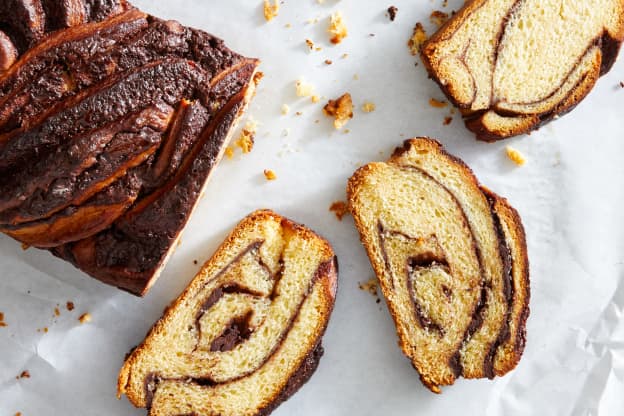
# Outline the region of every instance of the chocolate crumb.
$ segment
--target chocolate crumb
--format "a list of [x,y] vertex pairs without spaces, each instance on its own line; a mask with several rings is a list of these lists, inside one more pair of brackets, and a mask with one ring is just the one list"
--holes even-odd
[[624,88],[624,81],[621,81],[619,84],[621,88]]
[[387,10],[387,11],[390,21],[394,21],[396,17],[398,10],[399,9],[395,6],[390,6]]
[[66,304],[66,308],[68,311],[72,311],[73,310],[75,306],[73,302],[72,301],[68,301]]
[[194,265],[197,265],[198,263],[198,261],[197,260],[193,260]]
[[446,116],[444,120],[443,125],[448,125],[452,122],[453,118],[450,116]]
[[347,203],[343,201],[336,201],[331,204],[329,210],[335,214],[337,219],[341,222],[345,215],[349,213],[349,209]]
[[30,378],[31,376],[28,370],[25,370],[21,372],[20,375],[16,376],[16,379]]

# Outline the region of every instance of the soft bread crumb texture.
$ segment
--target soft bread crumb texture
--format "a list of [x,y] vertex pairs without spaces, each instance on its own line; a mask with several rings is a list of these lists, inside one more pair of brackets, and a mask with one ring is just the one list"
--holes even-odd
[[295,82],[295,90],[297,97],[305,97],[312,96],[314,93],[315,88],[314,87],[311,83],[309,83],[302,79],[300,79]]
[[[417,138],[405,142],[387,163],[371,163],[359,169],[349,181],[347,191],[350,208],[396,325],[401,347],[421,376],[422,383],[438,394],[441,386],[452,384],[459,375],[468,378],[492,377],[505,374],[517,365],[524,347],[524,330],[529,301],[528,266],[524,234],[518,214],[501,198],[482,188],[468,167],[456,158],[444,152],[440,144],[428,138]],[[511,305],[506,297],[508,283],[513,288]],[[507,273],[504,258],[511,260],[511,278]],[[510,332],[509,338],[499,338],[508,327]],[[475,326],[475,313],[483,319]]]
[[343,128],[353,117],[353,102],[350,93],[346,93],[334,100],[330,99],[323,109],[325,115],[334,118],[334,126],[337,130]]
[[362,111],[366,113],[368,113],[372,112],[376,110],[376,106],[375,103],[368,101],[362,104]]
[[286,105],[288,104],[283,104],[281,108],[281,114],[283,115],[287,115],[290,111],[290,106]]
[[431,13],[430,18],[431,23],[439,27],[443,25],[449,18],[449,14],[442,11],[440,11],[436,10]]
[[278,16],[278,14],[280,6],[279,4],[279,0],[275,0],[272,4],[270,0],[264,0],[263,10],[265,19],[268,22],[272,20],[274,18]]
[[[317,346],[328,322],[335,298],[337,273],[334,264],[334,252],[329,244],[310,230],[269,211],[257,211],[241,221],[213,256],[203,267],[180,297],[172,303],[141,344],[128,357],[119,375],[118,394],[125,394],[136,407],[150,407],[151,416],[182,414],[218,414],[224,416],[249,416],[261,414],[284,399],[282,393],[303,362]],[[245,325],[236,327],[245,334],[234,345],[214,344],[232,330],[232,323],[243,320]],[[153,392],[153,400],[148,404],[147,390]]]
[[526,159],[524,155],[518,150],[510,146],[506,146],[505,151],[508,158],[517,165],[522,166],[526,163]]
[[348,31],[341,12],[337,11],[330,16],[330,22],[329,26],[328,31],[330,35],[330,41],[334,44],[338,44],[342,42],[342,40],[348,36]]
[[258,126],[258,122],[250,117],[246,122],[239,136],[239,138],[235,141],[235,145],[239,147],[244,154],[250,153],[253,149],[255,136],[257,132]]
[[415,56],[419,54],[423,45],[427,39],[427,35],[422,23],[418,22],[413,29],[413,33],[407,44],[411,54]]

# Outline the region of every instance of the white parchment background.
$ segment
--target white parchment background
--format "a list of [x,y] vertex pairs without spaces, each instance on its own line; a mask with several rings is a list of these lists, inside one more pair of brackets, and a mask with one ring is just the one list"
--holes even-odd
[[[248,113],[261,123],[253,153],[221,162],[167,269],[147,297],[142,300],[92,280],[47,253],[35,250],[24,251],[11,238],[0,237],[0,309],[8,326],[0,329],[0,415],[135,415],[146,414],[115,398],[116,376],[126,352],[140,340],[168,303],[176,297],[237,221],[256,208],[269,207],[311,227],[332,241],[340,260],[339,296],[324,342],[326,353],[317,372],[303,389],[274,413],[278,415],[624,415],[624,214],[624,91],[618,85],[624,78],[624,63],[622,59],[575,111],[531,135],[496,144],[477,143],[456,115],[450,126],[441,124],[450,111],[429,106],[429,97],[444,98],[416,58],[410,56],[405,45],[415,21],[427,22],[432,9],[441,9],[442,0],[343,1],[285,0],[278,18],[267,24],[263,20],[260,0],[139,1],[135,4],[156,15],[175,19],[223,37],[235,51],[262,58],[266,76]],[[532,293],[527,349],[517,370],[495,381],[459,381],[438,397],[427,391],[397,345],[394,327],[385,306],[357,287],[373,274],[350,217],[339,223],[327,209],[332,201],[344,199],[345,181],[358,166],[372,160],[384,160],[403,139],[416,135],[438,137],[450,151],[468,162],[483,183],[509,199],[522,215],[528,238]],[[294,96],[294,81],[302,76],[316,86],[317,94],[331,99],[350,91],[358,108],[348,134],[336,132],[321,112],[322,105]],[[350,35],[341,45],[331,47],[325,32],[330,12],[342,10]],[[526,166],[518,168],[505,158],[504,147],[509,143],[529,157]],[[399,8],[397,20],[391,24],[383,12],[393,3]],[[359,108],[366,99],[376,103],[377,111],[366,115]],[[261,171],[273,168],[279,179],[267,183]],[[303,40],[312,39],[322,50],[309,53]],[[81,326],[77,318],[88,311],[94,320]],[[293,108],[287,117],[279,112],[284,102]],[[69,313],[64,306],[71,299],[77,308]],[[31,378],[15,379],[24,370],[30,371]],[[450,0],[447,11],[463,2]],[[57,303],[62,315],[52,316]],[[48,326],[49,333],[36,331]],[[305,23],[318,17],[319,23]]]

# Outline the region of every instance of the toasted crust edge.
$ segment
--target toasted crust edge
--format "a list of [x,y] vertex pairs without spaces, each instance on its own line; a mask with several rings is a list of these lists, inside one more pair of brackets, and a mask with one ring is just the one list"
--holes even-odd
[[172,311],[185,300],[202,281],[203,277],[202,271],[209,265],[226,256],[227,252],[237,239],[244,235],[247,228],[258,222],[266,220],[272,220],[280,222],[283,227],[288,227],[302,234],[305,239],[318,241],[321,245],[325,256],[323,264],[327,263],[328,267],[322,268],[316,284],[322,283],[325,309],[323,313],[324,321],[315,337],[319,341],[312,349],[304,354],[300,364],[291,374],[280,391],[272,398],[258,411],[257,416],[266,416],[281,403],[286,400],[307,382],[316,369],[322,353],[315,352],[320,347],[322,338],[329,322],[336,298],[338,273],[338,261],[331,244],[325,239],[306,227],[279,215],[269,209],[261,209],[253,212],[239,222],[178,298],[171,303],[165,310],[163,314],[150,329],[143,341],[128,354],[118,375],[117,388],[117,396],[119,400],[124,393],[135,407],[144,407],[143,398],[135,396],[127,387],[132,369],[141,354],[148,353],[152,346],[150,342],[153,334],[159,333],[164,330],[171,319]]

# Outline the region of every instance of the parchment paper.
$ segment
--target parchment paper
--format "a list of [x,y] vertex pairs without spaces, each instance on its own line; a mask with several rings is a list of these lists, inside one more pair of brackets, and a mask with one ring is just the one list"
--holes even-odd
[[[624,80],[624,61],[620,60],[577,110],[530,135],[495,144],[477,143],[456,114],[449,126],[442,125],[451,108],[431,108],[429,98],[444,99],[438,87],[427,77],[420,61],[408,53],[406,42],[416,21],[431,29],[428,18],[433,9],[442,9],[442,1],[347,1],[285,0],[275,21],[264,22],[261,0],[165,1],[139,0],[134,3],[155,15],[175,19],[223,37],[231,48],[249,56],[261,57],[265,76],[248,113],[261,124],[252,154],[222,160],[170,263],[150,294],[141,300],[90,278],[44,251],[24,250],[8,237],[0,237],[0,309],[8,326],[0,328],[0,415],[143,415],[124,399],[115,399],[116,377],[126,352],[138,343],[169,302],[177,296],[238,220],[256,208],[267,207],[311,227],[332,241],[340,260],[339,296],[324,342],[326,352],[315,375],[293,398],[278,408],[274,415],[624,415],[624,179],[624,90],[617,85]],[[396,145],[415,134],[436,137],[472,167],[482,183],[506,197],[520,211],[527,232],[531,269],[532,296],[527,349],[516,371],[493,381],[460,380],[438,397],[427,390],[397,346],[396,332],[385,305],[357,286],[374,275],[349,216],[340,223],[327,209],[333,201],[344,199],[346,180],[359,165],[375,160],[385,160]],[[346,132],[336,131],[321,111],[323,102],[350,91],[358,109]],[[338,46],[330,45],[326,31],[331,11],[342,10],[350,35]],[[294,82],[303,76],[323,98],[319,104],[295,96]],[[513,145],[529,158],[525,167],[517,167],[505,157],[505,145]],[[399,9],[396,21],[391,23],[384,13],[393,2]],[[376,111],[366,114],[360,110],[365,100],[376,103]],[[269,183],[263,176],[263,169],[273,169],[279,178]],[[310,52],[304,42],[307,37],[323,50]],[[81,325],[77,318],[88,311],[93,321]],[[289,115],[281,115],[282,103],[292,107]],[[455,0],[444,10],[449,11],[463,3]],[[66,309],[67,300],[75,303],[73,312]],[[31,378],[15,378],[27,369]]]

